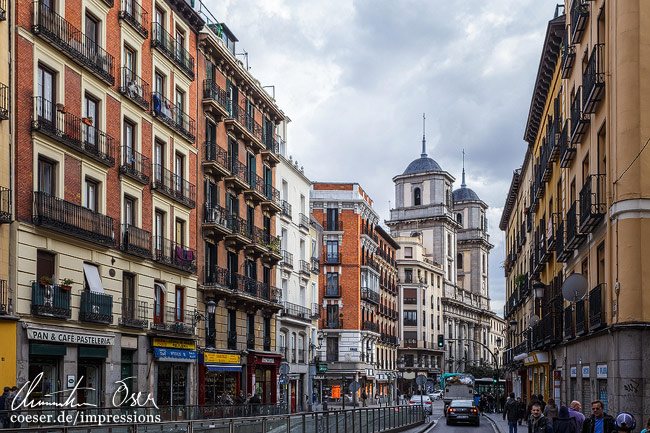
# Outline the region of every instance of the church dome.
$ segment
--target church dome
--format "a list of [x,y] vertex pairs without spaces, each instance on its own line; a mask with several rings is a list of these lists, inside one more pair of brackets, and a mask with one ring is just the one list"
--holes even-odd
[[441,168],[437,162],[431,158],[424,155],[419,158],[411,162],[406,169],[403,174],[405,175],[421,173],[432,171],[441,171]]
[[480,201],[480,199],[476,193],[472,189],[465,187],[467,186],[462,186],[462,187],[453,191],[453,199],[455,203],[465,201]]

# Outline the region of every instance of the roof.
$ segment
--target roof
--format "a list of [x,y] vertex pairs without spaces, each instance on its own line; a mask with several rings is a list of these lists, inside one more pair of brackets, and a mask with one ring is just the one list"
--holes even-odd
[[423,156],[411,162],[406,169],[403,174],[405,175],[412,174],[423,173],[431,171],[440,171],[442,170],[438,163],[431,158]]
[[460,188],[453,191],[453,197],[454,203],[465,201],[480,201],[480,199],[476,193],[471,189],[464,186]]
[[562,15],[549,21],[537,75],[525,130],[524,139],[529,143],[534,143],[542,120],[542,116],[549,90],[554,74],[560,51],[565,26],[566,16]]
[[382,237],[388,243],[394,248],[396,249],[396,250],[401,248],[400,246],[393,238],[382,226],[378,225],[375,226],[375,231],[377,231]]
[[521,169],[513,170],[513,175],[503,211],[500,222],[499,227],[504,232],[507,228],[507,223],[509,219],[515,204],[517,200],[518,192],[520,187],[521,173]]

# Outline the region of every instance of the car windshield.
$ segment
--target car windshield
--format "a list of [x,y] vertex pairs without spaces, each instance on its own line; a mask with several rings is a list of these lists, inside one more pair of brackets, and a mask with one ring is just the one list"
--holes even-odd
[[451,403],[450,407],[462,407],[464,408],[469,407],[473,407],[474,403],[473,401],[469,400],[453,400]]

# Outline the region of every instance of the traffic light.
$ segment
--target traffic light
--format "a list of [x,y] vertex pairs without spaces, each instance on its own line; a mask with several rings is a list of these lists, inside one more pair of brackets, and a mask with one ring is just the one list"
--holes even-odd
[[444,334],[438,334],[438,338],[437,343],[439,348],[443,348],[444,346]]

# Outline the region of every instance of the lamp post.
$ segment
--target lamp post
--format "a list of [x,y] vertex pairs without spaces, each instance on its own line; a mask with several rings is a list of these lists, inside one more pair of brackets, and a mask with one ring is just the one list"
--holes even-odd
[[534,291],[535,299],[535,313],[537,313],[537,305],[539,302],[540,310],[540,315],[538,316],[541,320],[542,312],[542,299],[544,295],[544,292],[546,288],[546,285],[539,280],[537,280],[537,281],[533,283],[532,287]]
[[[403,376],[403,371],[405,368],[405,362],[404,355],[402,355],[398,358],[397,365],[399,371],[398,376],[400,372]],[[398,389],[400,388],[399,384],[396,385]],[[398,402],[397,401],[398,405],[400,404],[399,400]],[[403,379],[401,380],[402,384],[403,384]],[[401,395],[403,391],[400,391],[400,393]],[[396,378],[396,383],[397,381],[397,376]]]

